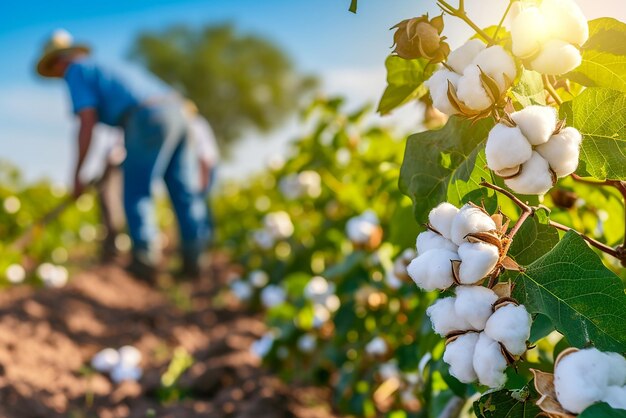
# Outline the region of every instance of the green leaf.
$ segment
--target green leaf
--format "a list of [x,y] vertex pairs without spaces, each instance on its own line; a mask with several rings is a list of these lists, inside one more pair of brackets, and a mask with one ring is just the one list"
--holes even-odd
[[489,393],[483,396],[473,404],[474,412],[478,418],[533,418],[542,411],[534,404],[538,394],[530,385],[518,391],[501,390]]
[[514,98],[524,107],[532,105],[545,105],[545,96],[543,82],[540,74],[537,72],[524,69],[520,78],[511,91]]
[[537,211],[533,217],[525,221],[513,240],[509,253],[519,265],[528,265],[550,251],[559,242],[559,236],[556,229],[548,225],[548,216],[545,210],[541,209]]
[[425,59],[421,59],[407,60],[391,54],[386,60],[385,64],[387,71],[387,86],[379,103],[377,111],[384,115],[389,113],[394,109],[412,100],[420,98],[427,93],[427,88],[423,84],[437,67],[433,65],[429,65],[429,61]]
[[580,66],[565,76],[578,83],[588,87],[605,87],[626,92],[626,24],[612,18],[602,18],[589,21],[590,36],[588,40],[582,47],[582,62]]
[[598,179],[626,179],[626,94],[618,91],[599,88],[588,88],[572,100],[564,103],[561,107],[561,117],[566,118],[568,125],[577,128],[583,136],[581,155],[581,163],[576,173],[583,175],[590,175]]
[[615,409],[611,408],[608,404],[604,403],[599,403],[591,406],[584,410],[577,418],[596,418],[600,417],[605,418],[626,418],[626,410],[622,409]]
[[591,250],[580,236],[570,230],[564,237],[550,252],[530,265],[525,271],[518,274],[515,279],[514,297],[524,304],[531,313],[540,313],[549,317],[557,330],[563,334],[574,347],[584,347],[591,344],[601,350],[620,352],[626,351],[626,296],[621,280],[603,265],[597,254]]
[[351,0],[350,6],[349,7],[349,11],[356,14],[357,10],[357,4],[358,0]]
[[494,123],[492,119],[485,119],[473,124],[467,120],[453,115],[443,128],[414,134],[408,138],[400,176],[399,186],[402,192],[412,199],[415,219],[419,222],[425,221],[428,211],[445,199],[455,204],[465,203],[470,199],[480,204],[480,199],[484,198],[487,204],[493,194],[490,190],[478,186],[482,178],[493,180],[492,175],[485,167],[486,164],[482,150],[482,144]]

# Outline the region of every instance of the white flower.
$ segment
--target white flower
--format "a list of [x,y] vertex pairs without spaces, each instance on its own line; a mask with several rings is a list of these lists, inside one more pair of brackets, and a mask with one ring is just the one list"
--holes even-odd
[[437,250],[432,250],[424,254],[420,255],[412,261],[407,268],[408,274],[419,287],[427,291],[438,289],[442,290],[448,288],[454,283],[454,279],[452,269],[452,260],[459,260],[458,253],[447,250],[439,249]]
[[473,360],[475,355],[475,351],[477,343],[479,337],[477,333],[471,332],[459,336],[453,341],[447,344],[444,352],[443,359],[450,367],[449,370],[451,375],[455,377],[463,383],[470,383],[476,380],[477,376],[474,370]]
[[26,276],[26,272],[23,266],[19,264],[12,264],[7,267],[5,271],[5,275],[7,279],[10,283],[17,284],[23,282]]
[[488,319],[493,314],[492,305],[499,298],[492,290],[481,286],[458,286],[455,290],[456,297],[455,304],[455,309],[456,315],[468,323],[472,329],[479,331],[484,329]]
[[458,247],[456,244],[441,235],[430,230],[426,230],[418,235],[416,242],[417,253],[421,255],[431,250],[438,249],[453,251],[457,251]]
[[388,349],[387,345],[384,339],[380,337],[374,337],[365,347],[366,353],[372,356],[381,356],[387,353]]
[[108,373],[118,364],[120,360],[120,356],[118,351],[112,348],[105,348],[94,355],[91,361],[92,368],[99,372],[104,373]]
[[451,230],[453,221],[459,210],[457,207],[447,202],[442,202],[430,211],[429,216],[429,225],[444,237],[451,240]]
[[235,280],[230,284],[230,288],[238,300],[243,301],[247,301],[251,298],[253,294],[253,290],[251,285],[247,282],[240,280]]
[[491,217],[479,208],[470,204],[465,204],[460,210],[452,222],[451,235],[452,240],[455,244],[460,245],[467,241],[466,236],[473,233],[492,231],[496,229],[495,223]]
[[516,306],[512,304],[508,304],[496,310],[488,320],[485,326],[485,334],[495,341],[502,343],[509,353],[515,356],[521,356],[527,349],[526,342],[530,336],[531,316],[523,305]]
[[483,332],[479,334],[474,353],[473,364],[474,370],[480,383],[491,388],[499,388],[503,386],[506,381],[506,377],[505,370],[507,366],[507,362],[501,350],[499,343],[492,339]]
[[269,280],[269,276],[268,275],[265,271],[261,270],[253,270],[249,275],[249,281],[254,287],[259,288],[263,287],[267,284]]
[[271,308],[278,305],[283,303],[286,299],[286,294],[285,290],[281,287],[277,285],[269,285],[262,290],[260,296],[262,304],[267,308]]
[[523,164],[520,173],[514,177],[505,179],[505,184],[514,191],[521,194],[542,195],[551,189],[553,185],[553,178],[550,172],[550,168],[548,162],[537,152],[533,151],[530,159]]
[[527,139],[522,133],[519,127],[509,127],[502,124],[496,124],[489,133],[485,151],[488,167],[495,171],[499,171],[511,168],[517,167],[530,159],[532,152],[532,148]]
[[551,169],[555,172],[558,177],[564,177],[574,172],[578,166],[579,161],[580,147],[582,141],[582,137],[579,131],[572,127],[566,127],[557,134],[550,137],[548,142],[537,147],[537,151],[548,163]]
[[294,231],[294,227],[289,216],[289,214],[284,211],[279,211],[275,212],[269,213],[264,217],[264,224],[265,228],[271,235],[277,239],[284,239],[290,237]]
[[438,334],[444,337],[454,331],[463,331],[471,329],[471,326],[465,317],[457,315],[457,311],[455,309],[455,304],[456,298],[452,297],[447,297],[438,300],[428,308],[426,312],[430,319],[434,331]]
[[346,225],[346,232],[349,239],[356,244],[366,244],[370,241],[371,237],[379,227],[379,221],[376,215],[373,211],[369,210],[364,212],[360,215],[349,219]]
[[273,333],[267,331],[260,339],[253,342],[251,346],[251,353],[257,357],[262,358],[266,356],[271,350],[275,341],[275,337]]
[[480,281],[488,275],[496,266],[500,258],[499,249],[494,245],[482,242],[475,243],[464,243],[459,246],[458,253],[461,260],[459,270],[458,279],[461,284],[474,284]]
[[297,346],[300,351],[307,354],[313,353],[317,346],[317,340],[315,336],[311,334],[304,334],[297,340]]

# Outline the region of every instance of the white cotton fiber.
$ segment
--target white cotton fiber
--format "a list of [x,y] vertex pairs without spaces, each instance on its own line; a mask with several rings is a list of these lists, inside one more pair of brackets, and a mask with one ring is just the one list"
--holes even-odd
[[459,209],[453,205],[447,202],[442,202],[430,211],[429,216],[429,222],[432,228],[433,228],[446,238],[451,239],[451,229],[454,218],[459,211]]
[[430,250],[437,249],[444,249],[452,251],[456,251],[459,247],[451,241],[436,233],[432,231],[428,230],[419,234],[416,241],[416,246],[418,254],[423,254]]
[[462,318],[475,330],[482,331],[485,327],[486,322],[493,313],[492,305],[499,298],[492,290],[481,286],[458,286],[455,291],[456,295],[455,302],[455,312],[457,317]]
[[465,204],[460,210],[453,220],[451,230],[451,238],[458,246],[467,241],[465,239],[466,235],[471,233],[492,231],[497,228],[493,219],[479,208],[469,204]]
[[380,337],[375,337],[365,346],[365,350],[367,354],[374,356],[378,356],[386,354],[388,348],[386,343],[384,339]]
[[473,61],[473,64],[478,66],[486,74],[495,80],[499,88],[501,93],[507,89],[510,83],[512,83],[516,76],[516,67],[513,59],[501,46],[497,45],[485,49],[478,54]]
[[435,72],[425,83],[429,89],[433,104],[434,107],[441,112],[447,115],[452,115],[457,113],[457,110],[453,107],[448,98],[448,80],[456,91],[460,74],[444,69]]
[[466,68],[463,74],[458,81],[456,92],[458,99],[470,108],[476,110],[483,110],[489,108],[493,103],[492,99],[488,96],[480,78],[480,70],[478,66],[472,64]]
[[419,287],[427,291],[438,289],[442,290],[448,288],[454,283],[451,260],[458,260],[459,258],[456,252],[440,249],[430,251],[417,257],[408,265],[407,270],[409,275]]
[[507,365],[506,359],[502,353],[499,343],[489,337],[483,332],[481,332],[477,341],[473,359],[473,366],[480,384],[485,385],[491,388],[500,388],[506,383],[506,376],[505,372]]
[[612,408],[617,409],[622,409],[626,410],[626,386],[609,386],[606,390],[603,396],[600,401],[608,403]]
[[491,244],[480,242],[475,243],[464,243],[459,246],[458,253],[461,260],[458,277],[461,284],[471,285],[477,283],[488,275],[495,267],[500,257],[499,251],[497,247]]
[[443,359],[449,366],[449,373],[463,383],[473,383],[477,378],[473,364],[473,360],[475,353],[475,349],[478,339],[478,333],[470,332],[456,338],[455,340],[446,345]]
[[572,127],[566,127],[557,134],[552,136],[548,142],[537,147],[536,150],[548,163],[558,177],[564,177],[574,172],[579,164],[580,145],[582,141],[582,137],[579,131]]
[[526,163],[522,165],[522,169],[520,174],[512,178],[505,180],[505,184],[515,192],[520,194],[539,195],[544,194],[551,189],[553,185],[553,181],[548,162],[538,153],[533,151],[531,158]]
[[120,356],[118,351],[112,348],[106,348],[95,354],[91,361],[91,366],[97,371],[103,373],[108,373],[118,364],[120,360]]
[[522,132],[519,127],[509,127],[498,122],[490,131],[488,137],[485,150],[488,167],[493,170],[498,171],[519,166],[530,159],[532,152],[532,147]]
[[549,25],[550,32],[552,37],[580,46],[586,42],[589,36],[587,20],[582,11],[573,0],[543,0],[540,9],[546,21]]
[[521,9],[517,15],[513,19],[511,23],[512,50],[515,55],[521,58],[527,58],[535,54],[541,47],[548,35],[547,24],[543,15],[537,7],[527,7]]
[[447,297],[438,300],[428,308],[426,312],[430,319],[434,331],[441,336],[445,337],[453,331],[465,331],[471,329],[471,325],[464,318],[457,315],[455,309],[455,303],[456,301],[454,297]]
[[525,307],[522,305],[516,306],[512,304],[508,304],[496,310],[486,323],[485,330],[485,334],[494,340],[502,343],[510,354],[517,356],[521,355],[527,350],[526,342],[530,336],[531,318]]
[[519,129],[523,135],[531,145],[536,146],[547,142],[550,138],[556,128],[557,120],[556,108],[548,106],[531,105],[511,114],[511,119],[518,125]]
[[466,67],[470,65],[478,54],[486,48],[486,45],[481,41],[477,39],[473,39],[466,42],[465,44],[453,51],[448,55],[446,63],[458,74],[462,74]]
[[531,69],[544,74],[551,75],[560,75],[573,70],[581,64],[582,58],[579,50],[574,46],[562,40],[554,39],[545,43],[541,51],[532,61],[530,65]]

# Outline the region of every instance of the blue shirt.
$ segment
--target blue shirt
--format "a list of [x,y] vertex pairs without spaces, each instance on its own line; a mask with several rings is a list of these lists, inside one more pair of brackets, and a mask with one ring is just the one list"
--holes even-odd
[[99,121],[105,124],[113,126],[120,126],[124,114],[133,107],[138,105],[145,99],[138,94],[132,91],[130,87],[125,81],[97,65],[87,58],[71,63],[64,74],[64,78],[68,86],[73,106],[73,112],[77,113],[88,108],[94,108],[97,112]]

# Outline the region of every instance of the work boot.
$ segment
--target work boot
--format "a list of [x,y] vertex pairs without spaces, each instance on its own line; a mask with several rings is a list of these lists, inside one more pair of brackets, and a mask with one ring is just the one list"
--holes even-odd
[[126,266],[126,271],[138,279],[146,282],[151,285],[153,285],[156,283],[157,275],[157,269],[154,263],[149,260],[149,258],[142,254],[137,253],[133,253],[133,255],[130,264]]

